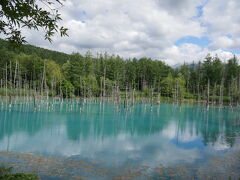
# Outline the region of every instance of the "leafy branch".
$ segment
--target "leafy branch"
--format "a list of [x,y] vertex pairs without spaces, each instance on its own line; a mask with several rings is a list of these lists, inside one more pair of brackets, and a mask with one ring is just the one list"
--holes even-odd
[[[25,37],[22,34],[21,30],[24,28],[39,30],[39,28],[43,28],[45,33],[44,38],[52,43],[52,38],[57,32],[62,36],[67,36],[68,29],[62,26],[59,26],[59,22],[62,21],[61,16],[58,11],[58,8],[54,7],[58,5],[63,6],[62,0],[4,0],[0,0],[0,33],[4,33],[9,41],[14,42],[19,44],[26,43]],[[43,5],[46,8],[42,8]]]

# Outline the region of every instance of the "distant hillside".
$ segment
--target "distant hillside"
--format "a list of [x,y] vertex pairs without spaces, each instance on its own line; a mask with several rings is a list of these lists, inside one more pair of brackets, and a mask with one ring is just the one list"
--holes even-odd
[[177,69],[181,67],[183,65],[180,63],[176,63],[178,64],[175,64],[171,66],[173,69]]
[[65,63],[69,58],[70,60],[70,55],[65,53],[54,51],[38,47],[31,45],[22,45],[13,47],[8,41],[1,39],[0,40],[0,49],[10,51],[12,51],[18,54],[19,53],[24,53],[29,55],[33,55],[34,54],[44,59],[51,59],[55,61],[60,64],[61,64]]

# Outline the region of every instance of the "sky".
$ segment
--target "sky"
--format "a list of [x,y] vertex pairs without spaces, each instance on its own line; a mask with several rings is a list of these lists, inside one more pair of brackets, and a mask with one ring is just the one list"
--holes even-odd
[[217,55],[224,61],[236,54],[240,58],[240,13],[238,13],[240,6],[240,0],[66,0],[63,7],[60,8],[59,11],[63,20],[61,24],[68,28],[69,37],[60,38],[59,36],[54,36],[52,44],[44,40],[43,32],[32,31],[24,29],[23,32],[28,42],[34,45],[67,53],[78,52],[82,54],[89,50],[94,54],[107,52],[110,54],[117,54],[124,58],[134,58],[147,57],[163,61],[170,65],[195,62],[204,59],[209,52],[213,56]]

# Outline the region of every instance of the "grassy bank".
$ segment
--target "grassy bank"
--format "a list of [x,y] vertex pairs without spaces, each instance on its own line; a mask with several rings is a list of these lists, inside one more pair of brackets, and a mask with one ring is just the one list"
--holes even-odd
[[11,168],[7,168],[2,166],[0,168],[0,180],[39,180],[40,178],[36,175],[32,174],[18,173],[13,173],[13,168],[9,167]]

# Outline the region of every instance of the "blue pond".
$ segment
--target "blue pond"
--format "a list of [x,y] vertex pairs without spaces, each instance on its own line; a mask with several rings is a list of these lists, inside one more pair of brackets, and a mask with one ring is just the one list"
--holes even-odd
[[44,179],[72,179],[76,178],[89,179],[159,179],[163,178],[178,179],[192,178],[199,179],[207,179],[218,175],[223,178],[232,177],[238,178],[240,173],[238,172],[240,155],[240,115],[238,109],[226,108],[220,109],[216,106],[210,107],[208,111],[201,105],[182,104],[178,105],[164,103],[157,105],[138,103],[125,108],[123,104],[118,105],[111,102],[88,101],[83,104],[76,104],[72,106],[68,102],[64,102],[60,105],[56,104],[52,111],[42,105],[43,110],[34,111],[32,106],[15,106],[10,110],[2,107],[0,111],[0,162],[17,168],[15,171],[37,173]]

